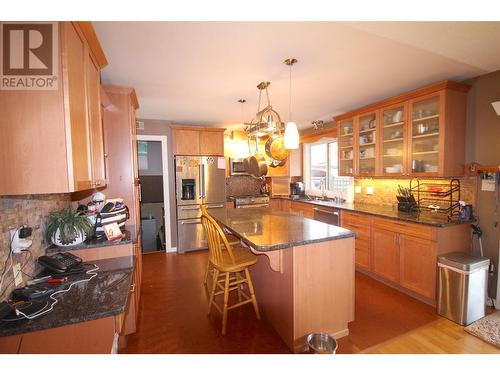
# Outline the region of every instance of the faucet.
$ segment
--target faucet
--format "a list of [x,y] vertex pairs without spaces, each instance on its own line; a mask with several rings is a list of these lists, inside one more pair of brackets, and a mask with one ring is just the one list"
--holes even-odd
[[326,195],[326,179],[322,179],[320,182],[321,196],[323,200],[326,200],[327,196]]

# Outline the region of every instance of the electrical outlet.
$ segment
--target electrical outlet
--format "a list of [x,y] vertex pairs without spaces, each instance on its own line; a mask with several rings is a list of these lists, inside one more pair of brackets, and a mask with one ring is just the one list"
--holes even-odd
[[374,193],[374,188],[371,186],[367,186],[366,189],[366,194],[371,195],[375,194]]
[[16,263],[13,267],[14,280],[15,284],[16,287],[23,283],[21,268],[21,267],[20,263]]
[[358,185],[359,186],[355,186],[355,193],[359,193],[358,194],[362,192],[362,187]]

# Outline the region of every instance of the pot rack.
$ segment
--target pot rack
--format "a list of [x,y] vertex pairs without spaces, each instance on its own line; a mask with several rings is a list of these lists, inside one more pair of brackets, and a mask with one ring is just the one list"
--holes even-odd
[[[257,112],[254,118],[250,123],[246,123],[246,130],[249,137],[259,136],[260,137],[268,135],[277,131],[281,134],[283,130],[283,124],[280,115],[271,107],[268,89],[270,82],[268,81],[263,81],[258,84],[259,94]],[[261,110],[262,91],[265,90],[267,102],[267,106]]]

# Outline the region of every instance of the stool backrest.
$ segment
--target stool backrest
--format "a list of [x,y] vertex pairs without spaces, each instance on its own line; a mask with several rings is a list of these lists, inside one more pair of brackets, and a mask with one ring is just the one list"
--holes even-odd
[[[206,234],[209,250],[209,256],[210,262],[216,266],[223,266],[223,252],[227,251],[231,260],[234,265],[235,261],[231,246],[228,242],[226,237],[223,231],[214,218],[209,215],[207,211],[203,205],[201,205],[201,211],[202,213],[201,222],[204,228]],[[224,244],[224,247],[221,245]]]

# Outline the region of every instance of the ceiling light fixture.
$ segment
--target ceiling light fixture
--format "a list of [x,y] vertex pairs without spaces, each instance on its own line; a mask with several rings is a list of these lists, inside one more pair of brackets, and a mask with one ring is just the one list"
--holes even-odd
[[289,80],[289,122],[287,122],[284,135],[284,145],[285,149],[299,149],[299,135],[296,123],[292,121],[292,113],[291,109],[292,95],[292,66],[299,61],[294,58],[287,58],[283,63],[290,67]]

